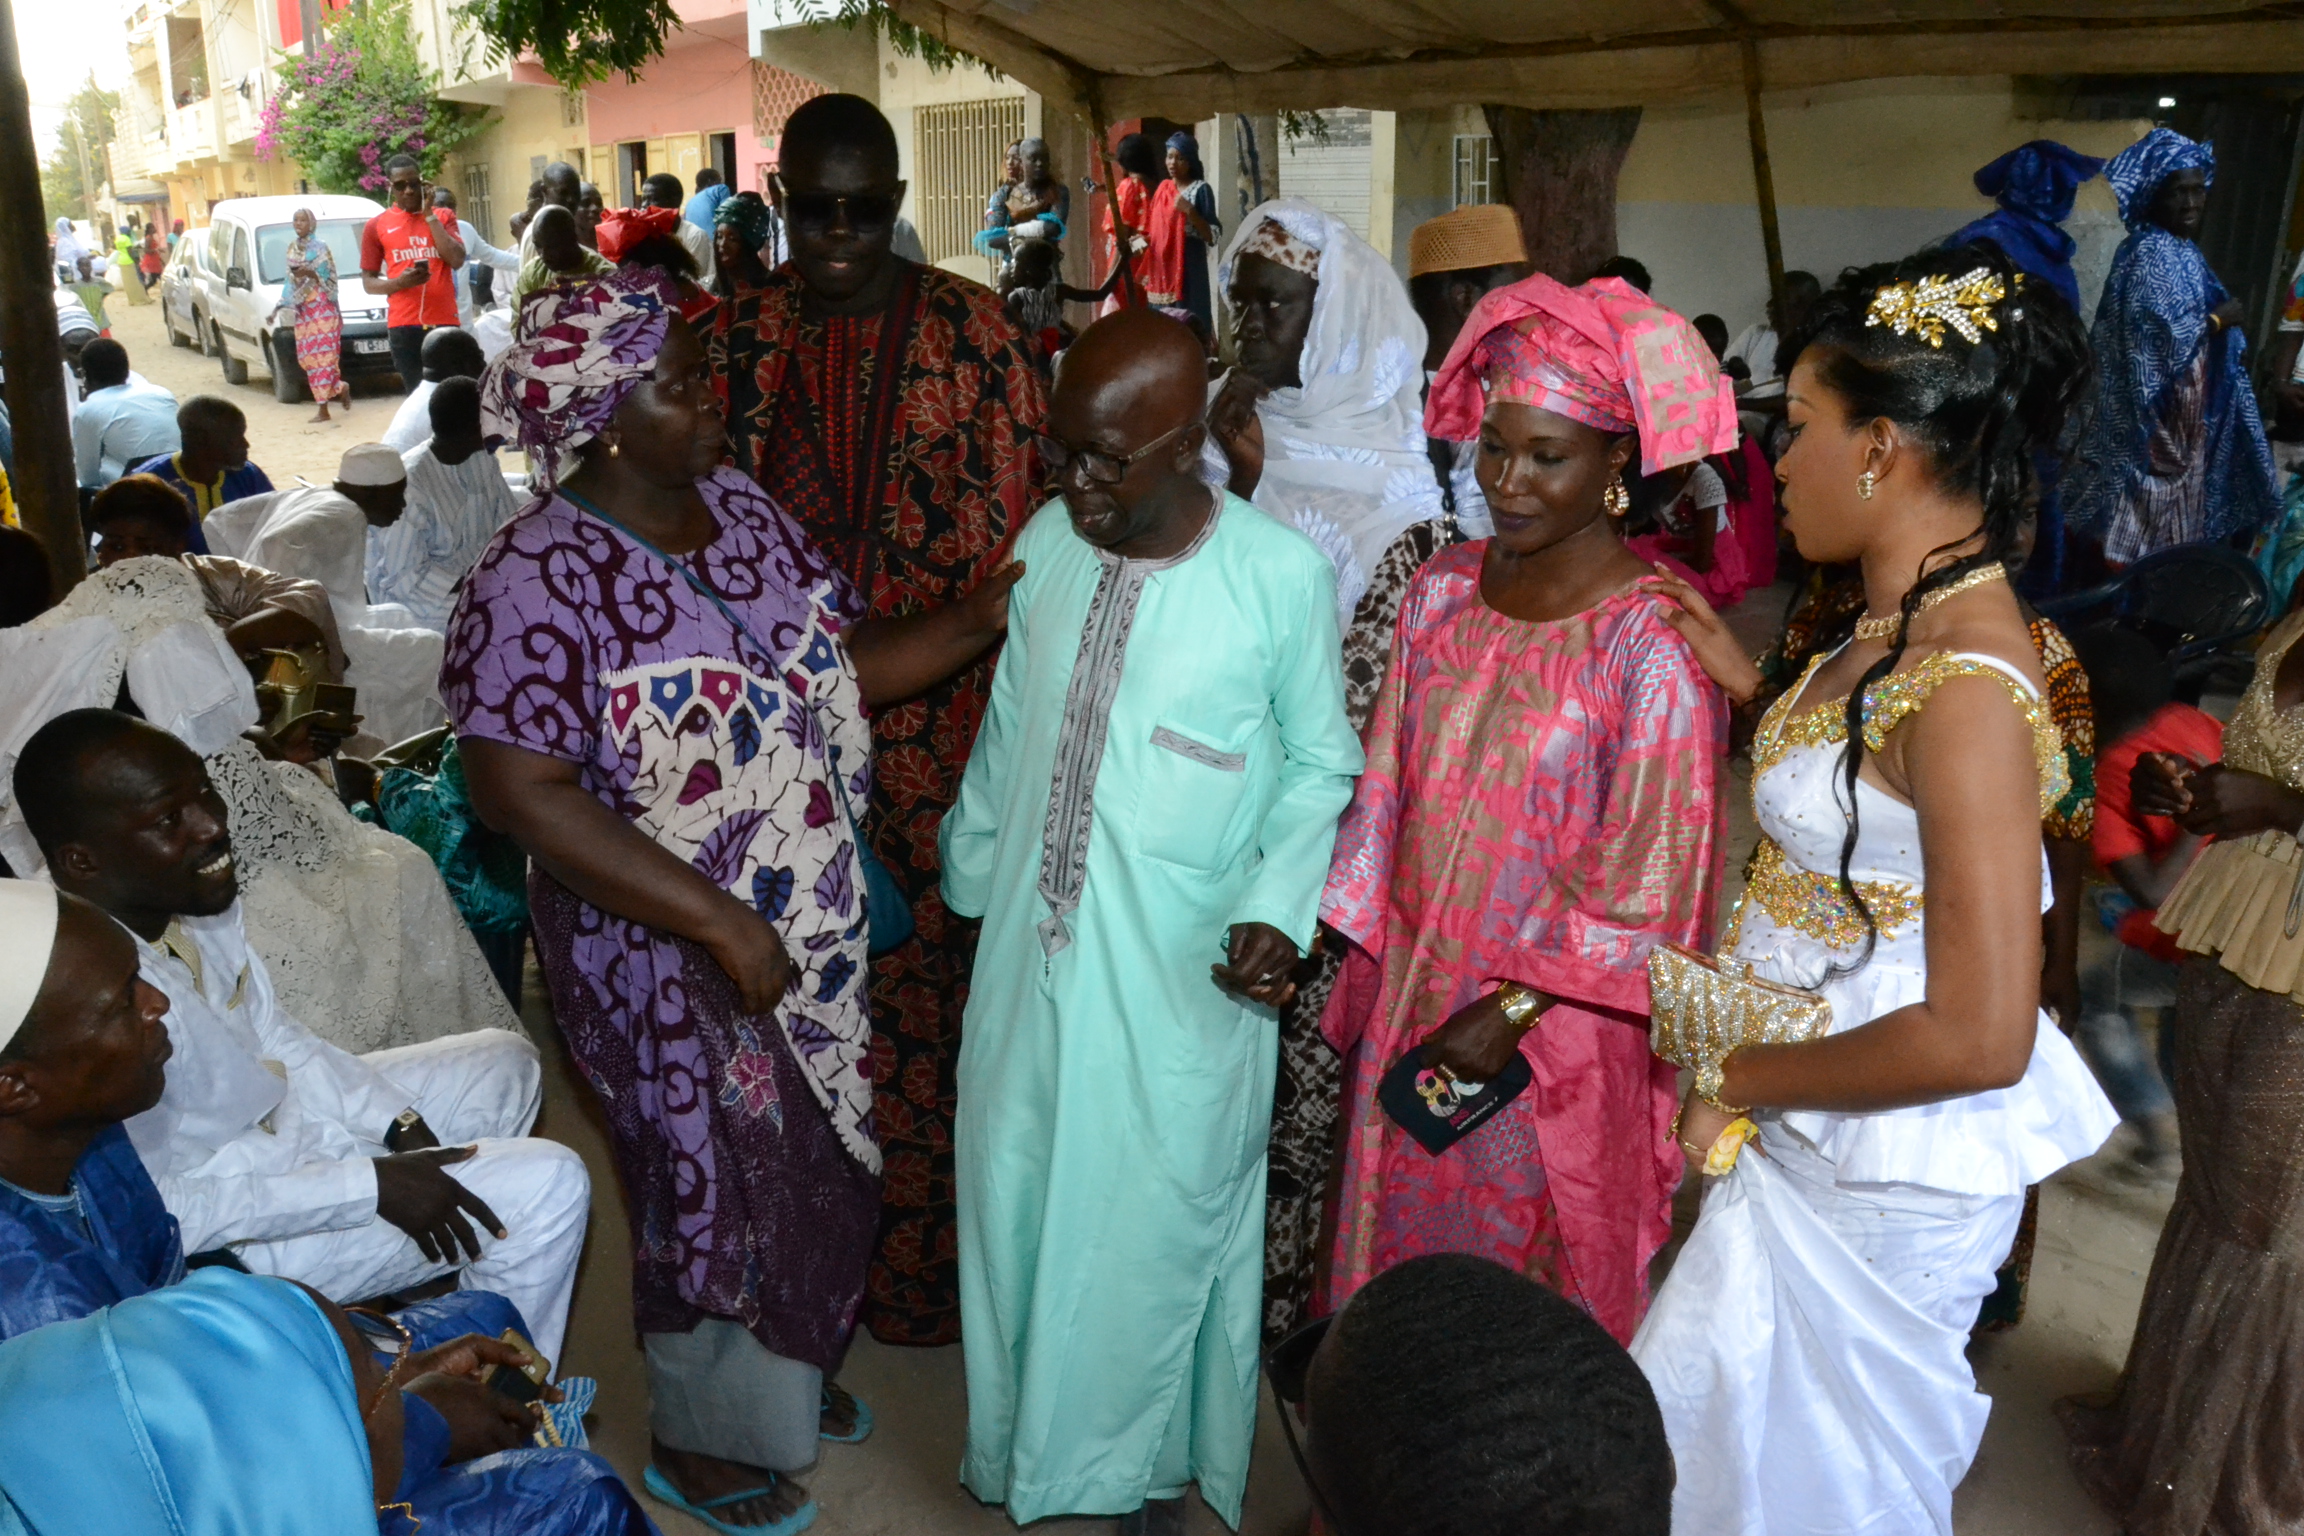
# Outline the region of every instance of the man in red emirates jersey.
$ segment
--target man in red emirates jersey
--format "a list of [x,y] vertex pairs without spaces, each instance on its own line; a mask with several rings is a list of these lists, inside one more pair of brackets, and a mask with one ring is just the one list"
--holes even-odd
[[405,389],[413,390],[421,375],[420,352],[425,331],[459,324],[453,273],[467,257],[452,215],[444,222],[438,211],[428,207],[427,188],[419,161],[404,154],[389,160],[384,168],[390,180],[391,206],[371,219],[363,232],[361,262],[365,292],[388,296],[387,324],[391,353]]

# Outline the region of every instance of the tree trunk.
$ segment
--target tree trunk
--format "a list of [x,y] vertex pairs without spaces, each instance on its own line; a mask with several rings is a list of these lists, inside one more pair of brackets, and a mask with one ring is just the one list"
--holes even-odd
[[1570,285],[1587,279],[1596,268],[1617,254],[1616,200],[1618,175],[1641,118],[1640,107],[1596,110],[1539,110],[1490,104],[1482,107],[1503,168],[1506,199],[1518,213],[1526,246],[1535,269]]
[[79,519],[76,469],[63,390],[63,366],[50,256],[42,221],[28,212],[42,208],[39,165],[10,0],[0,0],[0,205],[18,211],[0,225],[15,234],[0,234],[0,351],[6,358],[5,400],[11,420],[17,460],[12,486],[22,524],[44,541],[59,596],[84,577],[86,540]]

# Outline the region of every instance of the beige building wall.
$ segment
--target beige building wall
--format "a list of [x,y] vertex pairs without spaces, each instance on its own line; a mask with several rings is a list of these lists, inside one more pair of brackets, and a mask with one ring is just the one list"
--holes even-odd
[[[564,158],[584,169],[582,155],[588,141],[582,95],[569,95],[553,87],[512,85],[490,109],[496,117],[487,130],[458,146],[445,163],[442,179],[458,194],[461,215],[475,223],[484,239],[501,246],[509,243],[508,219],[525,206],[527,187],[543,163]],[[486,168],[490,199],[489,218],[480,220],[471,206],[469,171],[475,166]]]
[[[1976,169],[2025,141],[2048,137],[2099,157],[2116,154],[2150,127],[2133,121],[2081,122],[2027,117],[2009,78],[1871,81],[1807,92],[1767,94],[1763,101],[1786,265],[1829,280],[1845,267],[1892,259],[1943,237],[1991,208],[1970,180]],[[1762,318],[1767,282],[1743,101],[1725,94],[1713,103],[1647,109],[1619,181],[1619,249],[1649,265],[1658,300],[1685,314],[1719,313],[1732,333]],[[2090,309],[2122,232],[2108,187],[2099,179],[2083,188],[2068,228],[2080,245],[2076,261],[2085,306]]]

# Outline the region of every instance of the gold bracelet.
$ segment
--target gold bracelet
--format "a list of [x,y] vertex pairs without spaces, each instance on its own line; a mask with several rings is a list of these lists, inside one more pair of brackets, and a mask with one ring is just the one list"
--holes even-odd
[[1516,982],[1506,982],[1499,987],[1495,994],[1500,1009],[1507,1021],[1524,1033],[1537,1022],[1540,1016],[1541,1005],[1535,992]]
[[1723,1088],[1724,1070],[1732,1051],[1723,1056],[1703,1062],[1698,1066],[1693,1085],[1696,1096],[1710,1106],[1732,1116],[1742,1116],[1750,1112],[1746,1106],[1733,1106],[1722,1102],[1720,1096]]

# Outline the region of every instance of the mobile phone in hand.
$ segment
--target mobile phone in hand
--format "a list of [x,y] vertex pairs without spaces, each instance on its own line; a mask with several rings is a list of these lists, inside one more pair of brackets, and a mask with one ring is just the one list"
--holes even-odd
[[419,259],[411,264],[409,271],[421,280],[428,280],[431,266],[429,259]]

